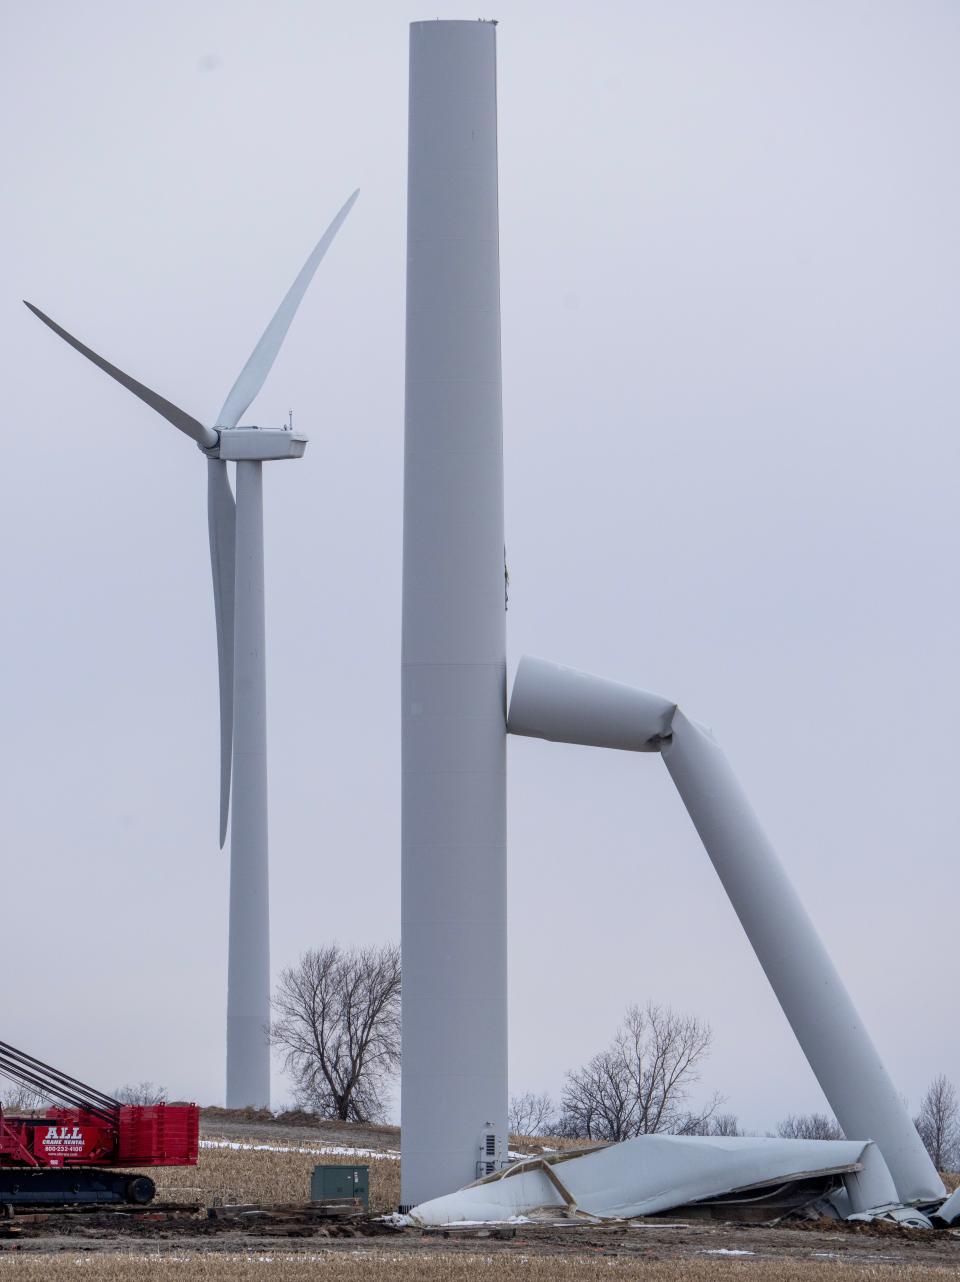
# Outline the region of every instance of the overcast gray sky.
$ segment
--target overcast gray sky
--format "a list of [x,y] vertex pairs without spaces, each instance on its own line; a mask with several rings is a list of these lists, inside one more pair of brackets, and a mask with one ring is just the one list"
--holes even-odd
[[[960,1029],[951,995],[956,952],[958,643],[957,574],[960,10],[946,0],[692,0],[578,4],[516,0],[499,11],[499,35],[501,229],[510,666],[526,651],[654,689],[715,728],[813,915],[900,1088],[913,1104],[936,1071],[960,1080]],[[399,660],[407,22],[435,14],[391,2],[4,0],[0,51],[5,247],[0,304],[5,380],[0,778],[3,867],[0,1037],[103,1087],[148,1077],[201,1102],[222,1100],[228,859],[217,850],[217,683],[202,460],[190,442],[57,340],[19,304],[25,296],[132,374],[209,422],[312,244],[354,186],[362,195],[316,278],[250,421],[279,425],[290,409],[312,440],[303,462],[267,469],[266,506],[273,960],[277,970],[320,941],[371,942],[399,935]],[[716,1042],[703,1082],[754,1128],[824,1103],[661,765],[655,758],[517,740],[510,743],[511,1089],[559,1090],[563,1075],[608,1041],[628,1001],[656,998],[709,1019]],[[478,17],[475,7],[447,4],[442,17]]]

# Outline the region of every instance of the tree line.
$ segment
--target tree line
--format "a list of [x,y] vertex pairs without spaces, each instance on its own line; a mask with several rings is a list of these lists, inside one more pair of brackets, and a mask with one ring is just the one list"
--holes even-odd
[[[369,1123],[383,1120],[400,1063],[401,960],[397,944],[349,949],[334,943],[305,952],[296,964],[283,970],[272,1002],[273,1017],[269,1031],[292,1085],[295,1106],[323,1118]],[[735,1136],[744,1134],[736,1115],[723,1110],[724,1099],[715,1093],[696,1106],[690,1103],[713,1040],[708,1023],[656,1002],[629,1006],[609,1045],[581,1066],[566,1072],[559,1098],[528,1091],[510,1098],[509,1127],[513,1135],[532,1138],[556,1137],[615,1142],[647,1134]],[[926,1090],[914,1122],[938,1171],[960,1170],[960,1097],[947,1076],[937,1075]],[[844,1136],[835,1118],[816,1112],[788,1115],[777,1125],[775,1135],[786,1138],[839,1139]],[[113,1095],[123,1103],[152,1104],[167,1098],[163,1087],[145,1082],[116,1088]],[[0,1092],[0,1106],[10,1111],[42,1108],[47,1102],[31,1090],[15,1086]]]
[[[295,1104],[322,1117],[367,1122],[382,1121],[400,1061],[401,952],[395,944],[355,950],[334,944],[304,953],[296,964],[283,971],[273,1002],[271,1034],[292,1083]],[[526,1137],[559,1137],[615,1142],[646,1134],[737,1136],[745,1133],[735,1115],[723,1110],[724,1099],[715,1093],[696,1106],[691,1102],[713,1039],[708,1023],[656,1002],[630,1006],[608,1046],[565,1075],[559,1099],[531,1090],[510,1098],[510,1133]],[[960,1169],[960,1101],[953,1083],[941,1074],[928,1087],[914,1121],[938,1170]],[[786,1115],[774,1132],[784,1138],[839,1139],[844,1135],[835,1119],[821,1112]]]

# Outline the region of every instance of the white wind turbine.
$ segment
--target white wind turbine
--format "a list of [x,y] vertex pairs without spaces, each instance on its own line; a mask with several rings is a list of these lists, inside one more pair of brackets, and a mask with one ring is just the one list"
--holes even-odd
[[[224,844],[232,794],[226,1083],[227,1107],[269,1105],[270,1063],[267,1035],[270,999],[264,585],[262,481],[262,461],[302,457],[308,438],[291,430],[237,425],[262,387],[312,277],[356,199],[356,190],[342,207],[307,260],[232,387],[213,426],[207,426],[100,357],[31,304],[25,305],[59,336],[196,442],[208,461],[208,519],[219,663],[221,745],[220,846]],[[236,501],[232,492],[225,462],[236,462]]]

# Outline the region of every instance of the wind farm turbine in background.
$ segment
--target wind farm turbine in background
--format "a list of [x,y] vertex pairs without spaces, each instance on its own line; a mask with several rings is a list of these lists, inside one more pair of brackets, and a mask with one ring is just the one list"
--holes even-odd
[[[337,214],[307,260],[232,387],[213,426],[206,425],[106,361],[30,303],[25,305],[60,337],[193,440],[207,457],[209,534],[219,663],[220,709],[220,846],[224,845],[232,801],[228,973],[226,1093],[227,1107],[268,1106],[270,1097],[269,1010],[270,988],[264,584],[262,462],[302,457],[308,439],[290,428],[239,426],[240,420],[263,386],[310,281],[356,199],[355,191]],[[226,462],[236,463],[236,499],[231,489]]]

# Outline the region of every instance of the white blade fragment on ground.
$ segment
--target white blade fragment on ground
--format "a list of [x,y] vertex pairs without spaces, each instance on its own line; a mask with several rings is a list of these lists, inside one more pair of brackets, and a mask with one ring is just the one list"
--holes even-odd
[[939,1208],[935,1217],[940,1224],[947,1226],[954,1224],[960,1217],[960,1187],[957,1188]]
[[785,1140],[755,1137],[687,1137],[648,1135],[599,1149],[528,1160],[448,1195],[423,1203],[409,1213],[415,1224],[442,1225],[464,1220],[501,1221],[517,1215],[578,1213],[604,1219],[629,1219],[728,1194],[807,1177],[856,1174],[860,1178],[883,1160],[870,1141]]

